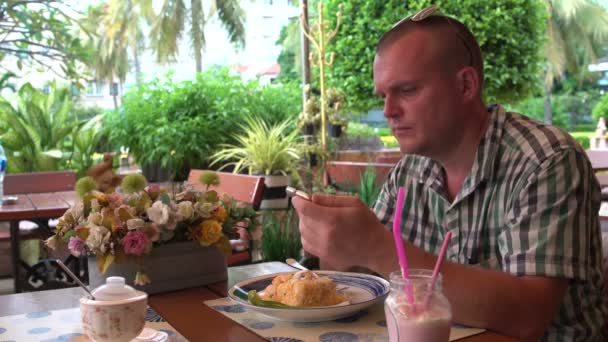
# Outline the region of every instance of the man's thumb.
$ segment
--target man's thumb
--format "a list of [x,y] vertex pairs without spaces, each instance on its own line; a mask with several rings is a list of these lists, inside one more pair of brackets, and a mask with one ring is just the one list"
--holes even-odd
[[315,193],[312,197],[313,203],[323,206],[332,207],[348,207],[361,206],[364,204],[357,197],[353,196],[342,196],[334,195],[322,194]]

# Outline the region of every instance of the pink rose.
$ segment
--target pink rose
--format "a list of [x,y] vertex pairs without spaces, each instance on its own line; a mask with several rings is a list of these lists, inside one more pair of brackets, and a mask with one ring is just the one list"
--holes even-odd
[[78,257],[85,255],[86,255],[85,242],[85,241],[76,236],[77,237],[70,237],[68,244],[68,248],[70,252],[73,256]]
[[142,231],[131,231],[123,238],[123,248],[125,253],[133,255],[138,256],[142,255],[146,250],[148,246],[149,240],[145,233]]
[[113,193],[109,195],[108,196],[108,201],[113,205],[117,207],[119,206],[123,203],[123,199],[121,195],[117,193]]

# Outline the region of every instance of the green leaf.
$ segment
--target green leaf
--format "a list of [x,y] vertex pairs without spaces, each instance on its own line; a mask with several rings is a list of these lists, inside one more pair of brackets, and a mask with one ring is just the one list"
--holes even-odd
[[252,290],[248,292],[248,301],[252,304],[258,306],[273,308],[295,308],[295,306],[290,306],[279,302],[268,300],[264,300],[258,295],[256,290]]

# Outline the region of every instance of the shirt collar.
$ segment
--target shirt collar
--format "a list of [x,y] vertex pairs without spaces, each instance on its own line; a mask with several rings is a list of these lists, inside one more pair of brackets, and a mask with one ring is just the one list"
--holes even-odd
[[[506,117],[504,108],[499,105],[493,105],[488,108],[490,115],[488,127],[485,134],[478,145],[474,163],[470,173],[465,180],[461,189],[454,202],[455,202],[471,193],[478,184],[485,180],[491,179],[494,173],[496,158],[499,149],[505,118]],[[424,157],[420,157],[419,161],[415,170],[411,174],[418,182],[423,183],[439,192],[443,191],[444,183],[444,172],[439,163],[429,158]]]

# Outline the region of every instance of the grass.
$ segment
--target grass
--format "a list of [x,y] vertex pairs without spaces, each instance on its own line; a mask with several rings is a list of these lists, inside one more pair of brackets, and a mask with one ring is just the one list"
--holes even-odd
[[284,262],[287,258],[299,259],[302,247],[300,237],[298,225],[298,218],[293,208],[282,214],[265,211],[262,215],[262,226],[263,230],[262,237],[262,252],[264,261],[280,261]]

